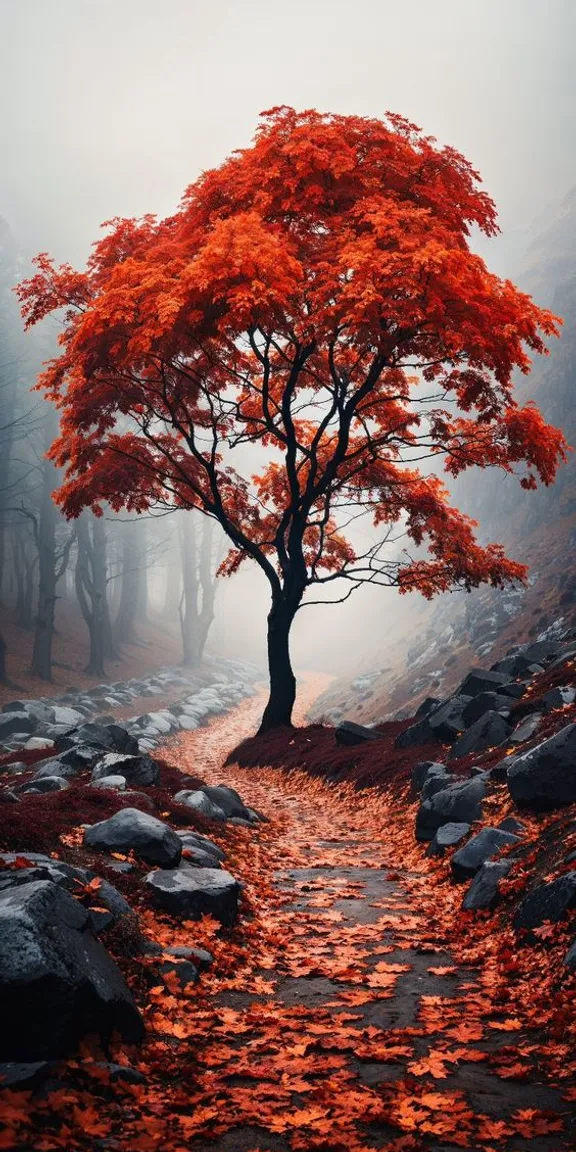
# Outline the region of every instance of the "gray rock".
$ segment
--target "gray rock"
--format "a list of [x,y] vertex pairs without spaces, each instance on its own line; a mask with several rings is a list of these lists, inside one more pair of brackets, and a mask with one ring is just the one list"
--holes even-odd
[[513,817],[508,817],[504,819],[497,825],[498,829],[508,832],[510,832],[517,836],[521,837],[526,831],[526,826],[520,821]]
[[54,741],[45,737],[38,736],[34,736],[25,742],[24,748],[26,751],[37,750],[51,750],[54,746]]
[[126,778],[121,775],[108,775],[91,782],[93,787],[103,789],[110,789],[123,791],[126,787]]
[[221,867],[219,858],[201,847],[196,843],[188,842],[190,843],[183,843],[183,859],[187,863],[198,867],[219,868]]
[[8,1062],[0,1064],[0,1088],[14,1090],[35,1088],[44,1081],[50,1073],[52,1067],[50,1062],[46,1061],[26,1062]]
[[564,959],[564,965],[571,971],[576,971],[576,938],[572,943]]
[[416,838],[421,841],[432,840],[436,830],[444,824],[454,822],[471,824],[482,816],[482,802],[485,796],[486,786],[482,777],[457,783],[453,783],[430,798],[423,801],[419,809],[416,820]]
[[0,744],[8,740],[16,734],[22,734],[25,742],[30,734],[37,728],[37,721],[26,712],[11,712],[0,713]]
[[237,917],[240,886],[233,876],[224,870],[208,868],[193,868],[182,865],[176,869],[150,872],[146,878],[154,904],[182,919],[190,919],[195,920],[209,914],[225,925],[231,925]]
[[431,696],[427,696],[421,703],[414,714],[416,718],[420,719],[430,714],[434,709],[442,704],[442,701],[438,698]]
[[[19,855],[30,861],[30,867],[14,869],[6,868],[0,872],[0,891],[34,881],[47,880],[73,893],[78,892],[78,885],[85,885],[96,878],[95,873],[90,870],[77,867],[41,854],[23,852]],[[90,926],[97,932],[116,923],[127,916],[135,919],[135,915],[129,904],[117,889],[104,879],[99,878],[99,886],[94,898],[96,903],[102,911],[89,910]],[[16,859],[16,854],[2,853],[0,858],[6,865]]]
[[555,709],[561,708],[573,704],[576,699],[576,689],[570,686],[563,686],[551,689],[542,697],[542,704],[546,713],[548,713]]
[[350,721],[344,721],[336,728],[335,735],[336,743],[341,746],[353,746],[377,739],[381,737],[381,733],[376,732],[371,728],[360,725]]
[[226,817],[239,817],[243,819],[249,820],[248,812],[238,792],[231,788],[224,785],[214,786],[203,785],[201,789],[211,802],[223,811]]
[[58,759],[61,763],[72,766],[79,771],[92,769],[93,765],[102,757],[102,749],[88,745],[74,745],[67,750],[59,752]]
[[513,730],[509,738],[510,744],[521,744],[531,739],[536,732],[542,720],[542,713],[535,713],[524,718]]
[[192,961],[199,971],[208,970],[212,965],[214,961],[212,954],[208,951],[200,948],[181,946],[170,947],[165,951],[177,958],[188,959]]
[[41,880],[0,891],[0,1006],[3,1024],[0,1034],[0,1055],[1,1059],[27,1062],[66,1055],[87,1032],[107,1036],[117,1030],[129,1043],[141,1039],[144,1031],[142,1020],[118,967],[89,929],[89,914],[70,894],[50,881]]
[[510,683],[498,686],[498,695],[503,696],[501,695],[517,699],[522,697],[526,691],[526,684],[519,682],[510,682]]
[[67,780],[74,778],[78,773],[78,769],[60,761],[60,759],[51,759],[42,762],[37,767],[33,777],[34,781],[40,780],[46,777],[58,776]]
[[53,723],[65,725],[72,727],[82,724],[85,718],[82,712],[80,712],[70,707],[56,706],[54,709]]
[[458,694],[473,697],[488,691],[499,691],[500,686],[509,682],[510,678],[507,673],[498,672],[480,669],[472,669],[464,679],[458,690]]
[[447,848],[452,847],[461,842],[470,832],[470,824],[462,822],[449,822],[438,828],[426,851],[426,856],[443,856]]
[[115,723],[106,724],[98,723],[85,723],[76,728],[70,730],[63,736],[59,737],[56,744],[58,751],[65,751],[75,746],[86,745],[99,748],[103,751],[116,752],[137,755],[139,750],[137,740],[128,733],[126,729]]
[[448,773],[444,765],[438,764],[430,767],[422,788],[422,799],[425,800],[448,787],[452,783],[457,782],[458,778]]
[[183,847],[197,847],[221,861],[225,860],[225,852],[217,845],[213,841],[192,829],[175,829],[176,835],[181,839]]
[[159,785],[160,779],[160,768],[156,761],[147,755],[132,755],[112,752],[104,755],[94,766],[91,779],[95,782],[109,775],[122,775],[129,785],[143,787]]
[[553,881],[539,885],[522,900],[513,919],[515,929],[531,929],[541,926],[544,922],[551,921],[555,923],[563,919],[569,911],[576,907],[576,871],[564,875]]
[[494,692],[483,692],[475,697],[471,698],[469,704],[465,707],[463,715],[466,729],[488,712],[494,711],[508,715],[512,704],[512,699],[508,696]]
[[500,765],[506,769],[506,779],[511,796],[518,806],[538,811],[555,810],[576,801],[576,723],[566,726],[549,738],[526,752],[506,758]]
[[430,726],[429,717],[427,716],[421,720],[407,728],[396,737],[395,743],[395,747],[400,748],[431,744],[437,744],[439,740],[438,734]]
[[183,959],[174,958],[174,960],[164,960],[158,965],[159,971],[162,977],[175,977],[181,988],[186,988],[188,985],[197,983],[199,978],[198,970],[194,963],[187,959]]
[[509,873],[511,866],[511,862],[507,860],[488,861],[483,864],[475,876],[464,898],[462,906],[465,910],[493,909],[499,901],[499,881]]
[[34,779],[23,785],[18,790],[23,794],[39,794],[65,790],[70,786],[68,780],[60,776],[52,775],[48,775],[38,779]]
[[431,712],[427,717],[428,726],[441,742],[451,742],[467,727],[464,718],[466,708],[472,700],[471,695],[455,695]]
[[413,767],[411,775],[411,788],[414,795],[420,793],[426,780],[430,769],[435,769],[437,775],[438,771],[446,771],[445,765],[441,763],[427,760],[418,763]]
[[118,851],[123,852],[133,850],[136,855],[151,864],[157,864],[169,868],[176,868],[181,857],[182,843],[170,827],[155,817],[134,808],[124,808],[111,817],[86,829],[84,835],[84,844],[88,847],[106,851]]
[[451,867],[452,875],[457,882],[462,882],[476,874],[484,863],[497,854],[505,847],[519,842],[519,838],[512,833],[497,828],[485,827],[473,837],[452,856]]
[[507,739],[511,731],[511,727],[503,717],[497,712],[489,711],[474,723],[455,743],[449,753],[449,759],[461,757],[499,745]]
[[211,801],[204,791],[198,790],[182,790],[177,793],[174,798],[176,803],[181,804],[194,810],[209,818],[219,821],[226,821],[226,816],[223,810]]

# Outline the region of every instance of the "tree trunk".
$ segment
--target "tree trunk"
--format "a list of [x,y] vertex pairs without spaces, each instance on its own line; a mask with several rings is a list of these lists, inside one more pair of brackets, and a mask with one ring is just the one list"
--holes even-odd
[[7,683],[6,658],[7,647],[3,636],[0,632],[0,683]]
[[182,596],[179,610],[183,653],[183,663],[185,667],[196,667],[200,661],[198,649],[199,633],[198,595],[199,591],[197,568],[196,541],[195,527],[191,522],[191,518],[187,517],[179,522],[179,539],[182,573]]
[[50,485],[45,481],[38,530],[39,579],[38,600],[31,671],[45,681],[52,681],[52,648],[54,632],[54,620],[56,597],[56,512],[51,498]]
[[20,529],[15,531],[13,552],[14,566],[17,588],[16,621],[18,626],[28,631],[32,631],[33,625],[34,572],[35,560],[30,557],[28,548],[29,537],[23,533],[28,529]]
[[120,644],[133,644],[137,639],[135,625],[139,604],[139,560],[137,544],[134,534],[136,528],[131,524],[124,526],[122,536],[122,568],[120,601],[114,627],[116,641]]
[[213,520],[205,517],[203,524],[202,539],[199,566],[199,575],[202,599],[202,603],[198,621],[198,639],[197,643],[198,663],[202,660],[209,631],[214,618],[214,604],[215,598],[216,576],[213,571]]
[[104,631],[102,613],[103,598],[94,575],[94,547],[90,535],[90,523],[85,512],[78,518],[77,529],[78,550],[75,572],[75,584],[78,601],[88,629],[90,646],[88,663],[86,669],[87,673],[104,679],[106,675],[104,665]]
[[296,693],[296,681],[291,664],[289,646],[290,631],[299,600],[294,604],[282,599],[272,605],[268,618],[267,644],[270,687],[269,698],[262,719],[259,732],[264,732],[277,727],[292,727],[292,714]]

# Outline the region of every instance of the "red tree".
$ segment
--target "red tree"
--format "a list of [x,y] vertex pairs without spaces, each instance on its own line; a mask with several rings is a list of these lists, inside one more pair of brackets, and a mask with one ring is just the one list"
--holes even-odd
[[[246,556],[258,563],[271,588],[268,634],[270,696],[262,726],[289,724],[296,690],[289,654],[289,629],[308,589],[346,580],[346,594],[365,581],[419,591],[427,597],[456,586],[500,585],[525,573],[497,544],[479,545],[474,522],[451,506],[442,480],[417,466],[432,456],[453,477],[472,465],[518,471],[524,488],[551,482],[567,448],[562,433],[546,424],[535,405],[519,407],[513,396],[512,373],[530,371],[529,352],[545,353],[544,337],[557,333],[559,321],[511,284],[490,273],[468,244],[471,225],[495,235],[495,208],[466,159],[392,114],[384,121],[281,109],[266,113],[253,143],[190,185],[176,214],[169,219],[113,220],[82,273],[39,255],[36,275],[18,288],[24,316],[30,326],[55,310],[66,309],[61,352],[38,383],[60,408],[61,430],[50,455],[67,473],[56,498],[69,517],[104,503],[140,513],[154,505],[199,509],[219,522],[233,545],[222,570],[231,574]],[[352,519],[369,516],[377,530],[372,547],[357,555],[345,531]],[[383,548],[394,529],[417,545],[416,556]],[[262,463],[257,475],[250,474],[254,443]]]

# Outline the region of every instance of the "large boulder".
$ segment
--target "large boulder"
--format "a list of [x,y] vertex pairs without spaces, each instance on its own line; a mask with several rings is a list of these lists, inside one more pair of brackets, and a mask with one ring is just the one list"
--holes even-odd
[[182,919],[198,920],[204,915],[210,915],[225,925],[231,925],[237,918],[240,887],[232,875],[223,869],[190,867],[183,864],[178,868],[170,871],[162,870],[149,873],[146,879],[154,904]]
[[65,779],[73,779],[78,773],[78,769],[70,765],[63,762],[59,759],[51,759],[41,762],[37,767],[33,779],[36,781],[46,777],[50,777],[56,775]]
[[576,699],[576,689],[571,686],[559,686],[552,689],[545,693],[542,699],[543,708],[546,713],[573,704]]
[[201,789],[211,802],[222,810],[228,818],[233,817],[238,817],[249,820],[250,819],[248,811],[237,791],[225,785],[213,786],[203,785]]
[[438,764],[430,767],[422,788],[422,800],[428,799],[436,793],[445,789],[452,783],[457,782],[458,778],[448,773],[444,765]]
[[91,928],[97,933],[122,919],[128,917],[135,921],[135,915],[129,904],[117,889],[103,878],[99,878],[90,870],[77,867],[41,854],[22,852],[19,856],[29,861],[29,866],[15,869],[8,867],[18,856],[14,853],[1,853],[0,860],[7,866],[0,870],[0,890],[39,880],[49,880],[73,893],[77,892],[79,885],[85,885],[97,878],[99,883],[93,898],[99,909],[88,909]]
[[482,804],[486,791],[485,784],[481,777],[459,783],[453,783],[423,802],[418,811],[416,821],[416,838],[421,841],[432,840],[437,829],[444,824],[451,822],[472,824],[476,820],[480,819],[482,814]]
[[500,896],[499,889],[499,881],[509,873],[511,866],[511,861],[507,860],[499,861],[486,861],[481,867],[475,876],[464,898],[462,906],[465,910],[492,910],[497,904]]
[[467,728],[474,723],[488,712],[492,711],[509,714],[512,703],[511,697],[493,692],[483,692],[476,696],[471,698],[464,710],[463,717],[465,724],[463,725]]
[[407,728],[398,735],[395,740],[395,747],[400,748],[439,743],[439,738],[438,733],[431,728],[429,715]]
[[72,727],[82,724],[85,719],[84,713],[73,708],[65,706],[55,706],[53,710],[54,714],[52,722],[56,724],[66,725]]
[[226,815],[224,811],[220,806],[213,803],[203,790],[196,790],[184,789],[175,794],[174,798],[175,802],[198,812],[204,816],[219,821],[226,821]]
[[19,791],[23,794],[37,794],[65,790],[70,786],[68,780],[62,777],[55,775],[47,775],[39,779],[33,779],[19,788]]
[[576,802],[576,722],[562,728],[551,737],[526,752],[506,758],[498,767],[505,768],[508,788],[513,799],[518,806],[538,811],[553,810]]
[[496,855],[505,847],[518,842],[520,838],[513,834],[497,828],[485,827],[473,837],[452,856],[451,867],[452,875],[457,882],[462,882],[473,877],[487,860]]
[[517,910],[513,919],[515,929],[532,929],[540,926],[547,921],[557,922],[563,919],[570,910],[576,908],[576,872],[570,872],[553,881],[539,885],[523,899]]
[[103,751],[123,753],[137,755],[139,751],[137,740],[127,732],[125,728],[117,724],[85,723],[69,731],[57,740],[57,751],[64,751],[79,745],[87,745],[98,748]]
[[472,753],[476,753],[501,744],[507,739],[511,731],[511,726],[499,712],[488,711],[475,722],[459,738],[452,747],[448,759],[463,757]]
[[4,713],[0,713],[0,744],[10,739],[10,737],[16,734],[28,734],[34,732],[37,726],[37,720],[25,711],[9,711]]
[[182,842],[170,827],[155,817],[134,808],[124,808],[106,820],[97,823],[87,828],[84,834],[84,845],[98,850],[128,852],[132,849],[137,856],[151,864],[156,864],[166,868],[175,868],[181,859]]
[[466,727],[464,716],[467,705],[472,701],[472,696],[459,694],[452,697],[430,713],[427,717],[428,724],[434,735],[443,742],[452,742]]
[[414,795],[420,793],[427,779],[430,771],[436,775],[442,772],[446,772],[445,766],[441,763],[430,760],[418,762],[413,768],[411,774],[411,787]]
[[158,785],[160,781],[160,768],[156,761],[147,755],[137,755],[111,752],[105,754],[93,767],[91,779],[93,783],[111,775],[122,775],[129,785],[142,787]]
[[225,854],[223,850],[210,839],[192,829],[177,829],[176,833],[181,840],[184,847],[197,847],[209,854],[216,860],[221,861],[225,860]]
[[375,731],[371,728],[360,725],[350,721],[344,721],[336,728],[335,735],[336,744],[343,746],[352,746],[359,745],[366,742],[381,738],[382,734]]
[[473,697],[487,691],[498,691],[499,687],[509,682],[510,676],[504,672],[498,672],[481,669],[472,669],[462,682],[458,690],[458,694],[463,695],[467,695]]
[[142,1038],[144,1030],[142,1020],[118,967],[90,930],[88,911],[66,891],[48,880],[39,880],[0,891],[0,1009],[2,1016],[0,1035],[0,1059],[28,1061],[65,1055],[87,1032],[106,1036],[118,1031],[130,1043]]
[[438,828],[426,851],[426,856],[443,856],[447,848],[452,847],[461,842],[470,832],[470,824],[463,822],[449,822]]
[[103,753],[101,747],[95,747],[88,745],[74,745],[67,750],[58,752],[58,760],[62,763],[71,766],[79,771],[92,769],[95,763],[101,758]]

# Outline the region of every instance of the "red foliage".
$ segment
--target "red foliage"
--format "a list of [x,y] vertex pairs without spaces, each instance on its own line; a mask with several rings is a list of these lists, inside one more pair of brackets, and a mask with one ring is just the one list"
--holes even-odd
[[[34,324],[55,310],[67,310],[61,352],[39,382],[61,409],[61,434],[50,455],[67,473],[58,498],[68,516],[77,516],[86,505],[100,513],[103,502],[141,512],[155,504],[199,508],[220,521],[233,546],[221,570],[232,573],[246,555],[256,560],[290,620],[307,587],[340,577],[389,584],[431,596],[456,585],[468,588],[523,578],[525,567],[507,558],[500,544],[480,545],[473,521],[451,506],[441,479],[412,463],[432,454],[452,476],[474,465],[517,471],[524,487],[551,483],[568,447],[561,432],[547,425],[534,405],[519,407],[513,395],[513,372],[530,370],[530,354],[546,352],[546,338],[558,332],[559,319],[489,271],[467,242],[473,225],[490,235],[496,231],[494,207],[467,159],[391,113],[383,121],[281,108],[266,112],[254,142],[189,187],[178,211],[169,219],[113,220],[82,273],[38,256],[36,275],[18,288],[26,323]],[[345,532],[351,506],[383,532],[375,547],[359,556]],[[241,470],[245,443],[256,442],[268,452],[259,476]],[[399,524],[410,538],[412,554],[381,551]]]

